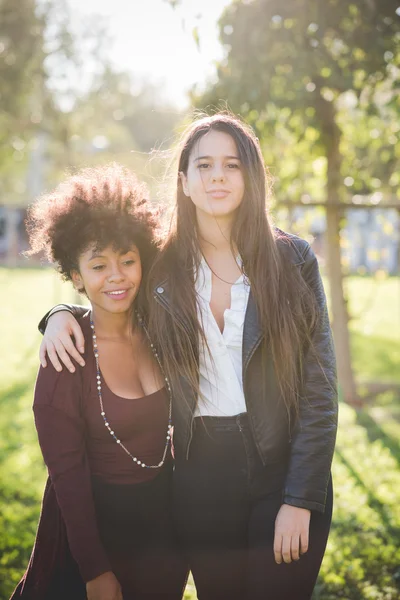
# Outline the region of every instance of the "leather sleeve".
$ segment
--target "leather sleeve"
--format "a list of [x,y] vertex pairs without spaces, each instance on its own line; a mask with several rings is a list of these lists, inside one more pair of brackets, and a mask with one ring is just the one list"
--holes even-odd
[[54,314],[61,311],[66,311],[71,313],[77,319],[83,316],[87,312],[88,308],[80,305],[66,304],[58,304],[54,307],[43,316],[38,325],[39,332],[43,335],[46,329],[48,322],[49,318]]
[[300,400],[299,415],[292,434],[290,459],[284,494],[284,503],[312,510],[324,511],[331,466],[336,438],[338,414],[336,363],[332,337],[326,303],[326,299],[316,257],[311,247],[307,245],[303,257],[305,262],[302,268],[303,277],[315,294],[320,311],[320,315],[312,336],[312,344],[304,356],[303,365],[304,388]]

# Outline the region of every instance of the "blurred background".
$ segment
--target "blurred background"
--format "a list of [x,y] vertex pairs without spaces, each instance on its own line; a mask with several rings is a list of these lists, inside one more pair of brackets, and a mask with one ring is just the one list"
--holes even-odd
[[[241,115],[256,130],[274,186],[270,204],[276,225],[310,240],[319,259],[328,296],[338,360],[341,405],[338,443],[333,469],[336,492],[334,523],[314,599],[391,600],[400,598],[400,71],[400,0],[112,0],[0,0],[0,287],[2,299],[0,333],[0,600],[7,600],[27,564],[34,538],[46,474],[38,448],[30,410],[40,337],[35,326],[44,312],[56,302],[75,300],[71,287],[60,281],[50,266],[23,257],[27,244],[24,222],[27,207],[38,195],[56,185],[67,172],[83,166],[117,161],[131,168],[148,184],[154,203],[168,200],[165,173],[178,133],[197,108],[211,113],[226,107]],[[190,579],[185,598],[196,599],[195,589]]]

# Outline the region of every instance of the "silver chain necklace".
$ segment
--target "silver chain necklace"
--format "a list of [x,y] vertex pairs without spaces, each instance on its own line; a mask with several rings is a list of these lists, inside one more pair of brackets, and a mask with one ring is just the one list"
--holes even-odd
[[232,286],[235,286],[243,284],[243,283],[248,286],[250,285],[249,281],[246,274],[244,272],[241,267],[241,273],[243,277],[243,281],[239,281],[231,282],[227,281],[221,277],[214,271],[205,257],[203,253],[202,256],[206,264],[210,270],[213,275],[223,282]]
[[161,365],[157,352],[151,340],[143,318],[136,312],[136,316],[140,325],[144,331],[149,342],[153,354],[157,362],[165,380],[169,398],[169,404],[168,423],[165,447],[163,453],[161,461],[155,465],[148,465],[133,455],[128,450],[112,429],[106,415],[103,404],[102,393],[101,374],[99,366],[99,357],[97,339],[91,313],[90,317],[90,326],[92,330],[93,349],[96,363],[96,381],[101,414],[105,426],[116,442],[132,460],[136,464],[144,468],[153,469],[161,468],[165,462],[166,457],[171,438],[172,420],[172,393],[170,384]]

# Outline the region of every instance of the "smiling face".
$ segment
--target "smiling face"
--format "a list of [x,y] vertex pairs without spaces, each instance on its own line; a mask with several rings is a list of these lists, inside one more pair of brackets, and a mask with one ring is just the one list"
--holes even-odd
[[79,271],[72,271],[71,276],[76,288],[80,291],[83,287],[86,294],[92,305],[94,311],[104,311],[108,313],[116,313],[120,314],[129,311],[140,287],[142,276],[142,270],[139,252],[136,246],[132,245],[127,252],[115,251],[111,245],[99,251],[92,245],[79,256]]
[[197,214],[212,216],[216,218],[233,219],[235,214],[243,199],[245,188],[243,170],[235,142],[229,134],[220,131],[210,130],[200,138],[193,148],[190,154],[188,168],[186,173],[180,173],[184,193],[195,205]]

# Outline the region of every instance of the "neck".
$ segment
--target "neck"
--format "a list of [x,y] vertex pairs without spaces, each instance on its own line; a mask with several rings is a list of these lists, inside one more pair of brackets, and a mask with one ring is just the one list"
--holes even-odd
[[92,306],[92,318],[95,328],[97,336],[107,338],[119,338],[123,339],[130,338],[132,333],[132,317],[130,312],[117,313],[110,313]]
[[199,237],[200,246],[203,252],[207,253],[211,251],[224,252],[231,252],[231,234],[233,222],[233,218],[231,215],[226,217],[216,217],[197,210],[197,226]]

